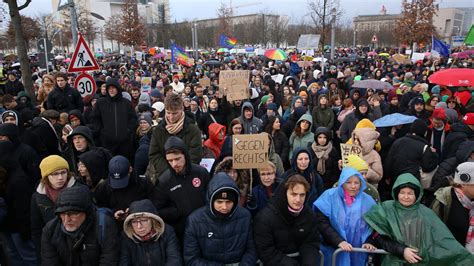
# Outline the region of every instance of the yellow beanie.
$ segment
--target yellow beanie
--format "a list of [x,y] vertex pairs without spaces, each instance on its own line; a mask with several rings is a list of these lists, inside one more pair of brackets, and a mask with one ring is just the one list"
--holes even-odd
[[355,129],[362,128],[370,128],[374,130],[376,129],[375,125],[368,119],[365,118],[365,119],[360,120],[357,124],[355,128]]
[[356,169],[357,171],[368,170],[368,165],[360,156],[353,154],[352,154],[347,157],[348,161],[348,162],[347,166]]
[[69,172],[69,167],[68,163],[65,159],[60,156],[56,155],[50,155],[42,160],[39,166],[41,173],[42,178],[45,178],[52,173],[58,170],[63,169],[67,169]]

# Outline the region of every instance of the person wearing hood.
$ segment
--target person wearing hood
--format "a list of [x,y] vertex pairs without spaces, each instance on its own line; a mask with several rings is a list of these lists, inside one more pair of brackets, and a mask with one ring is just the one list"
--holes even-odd
[[340,173],[338,166],[338,162],[341,156],[337,148],[333,145],[332,136],[332,132],[328,128],[322,127],[318,127],[315,132],[314,137],[314,142],[308,146],[308,150],[309,150],[314,161],[314,165],[316,166],[316,170],[323,180],[324,188],[325,189],[331,188],[336,181]]
[[54,211],[55,217],[47,223],[43,230],[41,244],[42,265],[117,265],[119,258],[120,248],[118,238],[118,230],[115,221],[108,215],[102,214],[94,208],[92,196],[90,191],[86,186],[80,185],[76,185],[62,191],[58,196]]
[[226,130],[225,126],[222,125],[217,123],[212,123],[209,125],[208,134],[209,132],[209,137],[203,144],[204,149],[204,153],[203,158],[212,158],[216,159],[220,157],[221,149],[225,139],[226,134]]
[[285,123],[282,119],[281,123],[283,123],[284,122],[284,124],[282,128],[283,133],[285,133],[286,137],[289,139],[295,128],[298,122],[298,121],[307,111],[306,107],[301,106],[296,108],[295,108],[294,112],[292,112],[289,119],[288,119]]
[[14,71],[8,71],[7,75],[8,79],[6,83],[5,82],[5,86],[4,90],[5,94],[9,94],[13,96],[17,96],[19,92],[20,92],[25,90],[22,82],[18,79],[16,74],[16,70],[12,70]]
[[92,136],[92,132],[88,127],[84,126],[78,126],[68,135],[67,140],[67,147],[65,151],[63,151],[62,156],[69,163],[69,167],[74,174],[77,175],[79,174],[78,167],[78,163],[79,161],[78,156],[90,150],[95,149],[95,145]]
[[76,109],[72,110],[68,113],[68,120],[70,125],[74,128],[78,127],[79,126],[84,126],[86,125],[86,121],[81,111]]
[[24,172],[30,179],[31,185],[35,185],[41,176],[38,166],[40,161],[40,159],[36,151],[32,147],[20,141],[20,134],[18,126],[10,123],[0,124],[0,140],[6,140],[11,142],[13,147],[11,151],[13,159],[20,164]]
[[38,111],[36,108],[33,104],[30,97],[26,91],[20,91],[17,96],[16,98],[18,102],[22,103],[36,115],[40,113]]
[[2,103],[5,109],[8,109],[2,114],[2,118],[7,111],[11,112],[15,112],[15,113],[17,117],[17,121],[16,124],[20,127],[24,129],[25,125],[30,125],[36,114],[34,110],[27,107],[24,103],[17,100],[11,95],[8,94],[2,97]]
[[[318,227],[323,239],[321,246],[321,250],[324,255],[324,265],[330,265],[333,253],[338,247],[345,251],[350,251],[355,247],[359,248],[362,247],[368,249],[366,242],[372,232],[369,226],[363,219],[363,215],[367,212],[376,204],[372,197],[363,192],[366,188],[366,183],[364,178],[356,169],[349,167],[343,167],[337,187],[326,190],[313,204],[313,208],[316,212]],[[356,253],[342,252],[337,257],[337,265],[343,266],[352,266],[365,265],[367,258],[366,253]]]
[[410,133],[403,137],[396,140],[392,145],[386,160],[385,171],[386,173],[390,173],[392,180],[392,185],[395,181],[395,178],[403,173],[410,173],[417,177],[420,177],[420,169],[426,173],[432,172],[438,165],[439,160],[435,149],[431,147],[425,137],[426,136],[427,126],[423,120],[417,119],[410,125]]
[[412,99],[409,103],[409,109],[404,113],[407,115],[415,116],[420,119],[424,120],[428,125],[429,121],[429,117],[432,115],[426,109],[425,111],[425,106],[423,98],[420,96],[421,97],[416,97]]
[[343,143],[347,142],[352,135],[352,132],[356,126],[359,121],[365,118],[370,119],[368,120],[373,121],[383,116],[380,107],[380,103],[377,99],[373,101],[373,110],[368,102],[364,97],[356,103],[356,107],[353,113],[351,113],[345,117],[343,121],[339,130],[341,142]]
[[221,162],[215,167],[214,173],[224,172],[232,178],[236,184],[239,190],[239,206],[245,206],[246,203],[251,200],[250,191],[250,169],[233,169],[233,159],[230,153],[230,155],[223,158]]
[[303,114],[300,118],[297,123],[293,131],[293,132],[289,138],[290,150],[289,157],[292,159],[293,153],[296,149],[301,147],[305,148],[314,142],[314,134],[312,131],[312,124],[313,120],[311,115],[307,114]]
[[219,102],[217,98],[210,99],[207,112],[203,113],[202,114],[198,123],[199,126],[202,132],[204,132],[209,139],[211,133],[208,131],[209,127],[212,123],[217,123],[224,126],[228,125],[227,119],[227,115],[229,111],[227,107],[228,105],[223,102]]
[[456,156],[456,153],[460,144],[467,140],[474,140],[474,113],[466,113],[460,122],[454,123],[451,127],[450,133],[447,137],[444,143],[443,154],[444,159]]
[[[420,83],[412,87],[408,92],[404,93],[400,100],[400,108],[401,112],[405,112],[412,108],[410,103],[413,101],[414,98],[420,98],[422,102],[423,107],[424,106],[424,102],[422,93],[424,88],[424,85]],[[427,90],[427,85],[426,88]]]
[[324,186],[323,181],[318,173],[315,169],[313,159],[310,152],[308,148],[304,147],[300,147],[295,150],[291,159],[291,169],[287,170],[282,176],[282,180],[286,180],[293,175],[298,174],[304,177],[310,186],[310,188],[307,194],[308,202],[310,204],[315,200],[322,194],[324,190]]
[[106,85],[108,97],[100,98],[97,102],[94,111],[94,130],[99,132],[102,146],[107,149],[110,150],[113,155],[122,155],[128,158],[131,156],[132,147],[131,146],[131,140],[136,124],[137,119],[136,114],[131,105],[130,102],[123,98],[121,93],[122,89],[118,80],[113,78],[108,78]]
[[291,176],[281,184],[270,201],[257,215],[254,220],[254,235],[256,247],[260,258],[265,265],[317,265],[319,260],[319,249],[320,235],[318,231],[316,215],[307,204],[310,185],[303,176],[297,174]]
[[302,98],[299,96],[294,96],[293,98],[292,96],[291,106],[285,110],[285,111],[282,118],[285,122],[289,120],[292,114],[295,112],[296,108],[300,107],[304,107],[304,103]]
[[67,82],[68,78],[66,73],[58,72],[55,77],[56,85],[53,91],[48,95],[47,100],[47,109],[53,109],[59,112],[68,112],[74,109],[78,109],[82,112],[84,108],[82,97],[76,89],[70,87],[70,86]]
[[51,220],[55,218],[54,207],[57,202],[58,195],[63,190],[76,184],[76,180],[69,170],[69,166],[66,160],[59,156],[55,155],[51,155],[42,160],[39,166],[41,170],[41,180],[31,198],[31,227],[32,239],[35,245],[38,258],[41,258],[41,236],[43,227]]
[[448,229],[432,210],[420,203],[423,193],[423,189],[417,178],[409,173],[406,173],[399,176],[393,187],[392,192],[393,200],[386,201],[378,205],[373,206],[364,216],[365,221],[376,233],[373,238],[374,245],[387,251],[391,254],[384,257],[382,265],[406,265],[407,262],[411,264],[419,263],[425,265],[441,266],[442,265],[474,265],[474,256],[456,240]]
[[255,134],[260,133],[263,129],[263,124],[261,120],[255,116],[254,108],[251,102],[244,102],[242,105],[242,110],[240,118],[243,128],[244,133],[247,134]]
[[334,123],[335,115],[333,111],[330,107],[330,105],[328,97],[326,94],[320,94],[318,98],[318,100],[317,105],[313,108],[312,112],[313,124],[315,128],[321,127],[325,127],[331,129],[333,128]]
[[158,216],[158,212],[152,202],[147,199],[132,202],[129,208],[129,214],[125,220],[123,226],[123,232],[121,236],[121,248],[119,266],[140,266],[144,265],[148,266],[157,265],[174,265],[178,266],[183,265],[183,263],[177,238],[173,228],[164,222],[162,218]]
[[93,192],[95,191],[99,183],[100,183],[107,179],[108,173],[108,168],[109,162],[112,158],[112,154],[107,150],[103,148],[99,147],[98,148],[85,152],[78,156],[79,161],[77,166],[79,174],[78,176],[81,180],[81,183],[86,185]]
[[255,265],[257,261],[257,254],[252,232],[252,220],[249,211],[239,205],[239,191],[234,181],[225,173],[216,173],[209,184],[206,195],[206,205],[196,210],[188,217],[185,230],[183,255],[186,265]]
[[167,164],[167,168],[159,177],[156,187],[158,191],[155,203],[160,217],[167,223],[173,226],[175,230],[180,243],[182,243],[186,219],[192,212],[205,204],[205,192],[210,179],[208,171],[203,167],[197,164],[192,163],[187,147],[183,140],[174,136],[170,136],[167,140],[164,146],[164,151]]

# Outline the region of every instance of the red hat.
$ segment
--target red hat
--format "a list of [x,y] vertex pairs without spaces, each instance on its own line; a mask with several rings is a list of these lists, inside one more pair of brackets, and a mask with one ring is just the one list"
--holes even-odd
[[462,120],[463,120],[464,124],[469,125],[474,125],[474,113],[469,113],[465,114]]
[[173,79],[179,79],[179,75],[178,74],[174,74],[176,75],[173,75]]
[[432,115],[432,119],[433,118],[441,120],[445,120],[447,119],[445,110],[442,108],[436,108],[433,113]]

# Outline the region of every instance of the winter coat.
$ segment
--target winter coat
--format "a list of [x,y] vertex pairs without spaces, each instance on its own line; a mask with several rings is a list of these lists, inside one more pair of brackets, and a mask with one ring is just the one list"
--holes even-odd
[[340,138],[343,143],[347,142],[351,136],[352,132],[355,128],[358,122],[364,118],[368,118],[371,121],[373,121],[381,117],[382,117],[380,106],[378,106],[373,108],[373,109],[369,107],[367,111],[367,117],[362,117],[357,110],[347,115],[343,121],[339,130],[340,130]]
[[[283,266],[292,265],[317,265],[319,261],[319,249],[320,235],[318,231],[316,216],[307,203],[298,216],[293,216],[288,210],[287,192],[283,185],[277,188],[273,197],[270,201],[256,216],[254,220],[254,236],[258,254],[261,261],[266,265],[279,265]],[[298,258],[289,257],[288,255],[299,252]],[[308,201],[308,196],[304,199]]]
[[149,131],[149,132],[141,137],[139,141],[139,145],[135,153],[134,169],[138,176],[139,175],[144,175],[146,171],[147,167],[149,163],[149,158],[148,156],[149,152],[150,142],[152,130]]
[[[324,255],[324,265],[330,265],[332,255],[340,242],[345,241],[349,243],[354,247],[361,247],[366,241],[372,232],[368,225],[362,218],[365,213],[370,210],[370,208],[376,204],[372,197],[363,192],[366,188],[365,178],[359,172],[354,169],[349,167],[344,167],[339,178],[338,187],[326,190],[313,204],[313,208],[317,211],[318,221],[318,226],[323,237],[324,242],[321,246],[321,250]],[[356,176],[360,179],[361,185],[359,192],[355,197],[355,199],[351,206],[347,204],[344,198],[344,192],[343,185],[351,176]],[[367,255],[359,253],[343,253],[338,256],[338,261],[337,265],[348,265],[356,266],[365,264]]]
[[24,87],[22,83],[18,80],[13,81],[8,80],[5,84],[5,88],[4,90],[5,94],[9,94],[13,96],[17,96],[21,91],[24,91]]
[[288,139],[291,135],[296,126],[298,121],[301,117],[303,115],[306,113],[306,108],[304,107],[297,107],[294,112],[290,115],[288,120],[284,123],[283,127],[281,128],[282,132],[284,132]]
[[103,98],[98,99],[95,106],[93,118],[94,122],[94,129],[100,132],[101,142],[104,148],[106,143],[111,144],[117,144],[125,142],[130,142],[133,133],[137,122],[137,116],[129,101],[122,97],[122,90],[120,85],[117,80],[111,79],[107,83],[107,87],[112,85],[117,88],[118,92],[116,96],[112,97],[108,94],[108,96]]
[[226,109],[220,106],[219,106],[217,110],[212,111],[209,107],[208,112],[202,114],[199,121],[198,120],[199,127],[206,135],[208,137],[210,136],[208,130],[209,130],[209,126],[213,123],[217,123],[226,127],[227,127],[228,123],[227,116],[229,110]]
[[452,125],[450,134],[447,137],[444,143],[443,152],[443,159],[449,158],[455,156],[457,151],[460,144],[466,140],[474,140],[474,131],[472,130],[466,125],[462,122],[459,122]]
[[32,125],[27,131],[28,138],[23,140],[23,142],[29,145],[36,150],[41,159],[46,157],[50,155],[56,155],[60,154],[60,145],[59,138],[52,124],[46,118],[40,117],[35,117],[33,120]]
[[240,265],[255,265],[257,260],[257,255],[252,233],[252,222],[250,212],[241,206],[234,206],[228,216],[224,217],[217,215],[213,207],[214,197],[220,191],[224,189],[229,189],[238,197],[239,191],[235,183],[226,173],[220,173],[215,175],[209,184],[207,191],[207,205],[200,208],[193,212],[188,218],[185,231],[183,255],[186,265],[217,265],[237,263]]
[[279,131],[272,135],[274,145],[275,153],[276,153],[281,156],[280,157],[283,163],[283,165],[287,165],[289,162],[289,152],[290,150],[289,141],[286,135],[280,130],[281,131]]
[[331,129],[333,128],[335,116],[333,111],[329,103],[324,106],[319,105],[319,100],[320,100],[322,96],[327,97],[326,95],[320,95],[318,98],[318,105],[313,108],[312,111],[313,124],[315,129],[319,127],[325,127]]
[[382,162],[379,154],[374,148],[378,140],[379,133],[373,129],[369,128],[358,128],[353,131],[351,139],[358,139],[362,148],[362,154],[364,161],[368,164],[369,168],[367,172],[366,179],[372,184],[376,185],[381,180],[383,175],[383,171]]
[[[46,224],[56,216],[54,212],[55,210],[55,203],[51,199],[47,197],[46,192],[45,185],[41,182],[37,187],[31,198],[31,231],[32,239],[35,245],[38,258],[41,258],[41,236],[43,228]],[[69,181],[66,185],[66,187],[72,187],[77,182],[72,176]]]
[[172,169],[170,165],[166,162],[167,169],[160,175],[157,181],[156,186],[158,192],[156,197],[155,206],[157,207],[159,216],[167,223],[173,226],[176,232],[178,238],[182,243],[186,219],[192,212],[205,204],[205,192],[210,179],[208,171],[199,165],[192,163],[186,146],[182,140],[174,138],[164,147],[164,151],[171,148],[180,150],[184,153],[186,161],[185,174],[178,174]]
[[118,233],[115,221],[111,216],[105,215],[105,227],[103,239],[99,243],[99,220],[96,213],[92,212],[87,214],[86,219],[81,227],[77,237],[64,233],[62,226],[61,219],[57,216],[52,220],[47,223],[43,230],[41,242],[42,265],[62,266],[63,265],[69,266],[94,265],[117,265],[120,251],[119,246],[119,242],[117,238]]
[[[323,181],[324,185],[324,189],[332,188],[333,186],[338,180],[340,173],[338,162],[341,158],[341,156],[337,148],[334,145],[329,153],[328,158],[325,162],[325,174],[318,173],[321,177]],[[311,155],[315,169],[320,159],[316,155],[315,151],[312,149],[313,144],[309,144],[307,148]],[[320,127],[316,130],[315,135],[315,139],[319,135],[325,133],[327,137],[331,133],[328,129]],[[328,137],[328,142],[332,140]]]
[[[224,140],[226,129],[224,125],[217,123],[212,123],[209,125],[208,134],[208,139],[203,143],[204,147],[209,148],[212,152],[213,157],[211,158],[219,158]],[[223,132],[222,139],[219,139],[219,134],[222,130]]]
[[[166,121],[164,118],[153,130],[149,150],[149,161],[154,166],[158,176],[162,174],[167,168],[168,164],[165,157],[164,149],[165,143],[170,136],[172,136],[166,129]],[[189,155],[191,163],[199,164],[202,158],[203,151],[202,147],[201,132],[198,127],[194,124],[190,118],[185,117],[183,129],[174,136],[178,137],[184,141],[189,150]]]
[[259,184],[252,189],[252,194],[254,198],[255,204],[254,206],[250,206],[249,204],[246,204],[246,208],[250,211],[253,217],[261,210],[266,207],[275,193],[277,189],[281,182],[281,179],[279,179],[275,178],[275,180],[271,187],[267,187],[262,184]]
[[[255,116],[255,112],[253,107],[251,103],[249,102],[245,102],[242,104],[240,120],[242,124],[243,128],[243,132],[246,134],[253,134],[260,133],[263,129],[263,123],[260,119]],[[248,108],[252,110],[252,118],[249,120],[244,117],[244,108]]]
[[56,110],[61,113],[64,112],[69,113],[70,110],[77,109],[83,112],[84,106],[82,98],[78,91],[70,86],[69,84],[66,84],[66,88],[62,89],[57,86],[52,90],[48,96],[47,101],[47,109],[52,109]]
[[[433,266],[450,265],[474,265],[474,256],[467,251],[463,245],[456,241],[456,240],[448,229],[432,210],[420,203],[423,196],[423,189],[419,181],[412,174],[403,174],[398,177],[392,189],[392,198],[398,199],[398,193],[403,185],[408,185],[416,187],[419,191],[418,196],[414,204],[408,207],[403,206],[398,200],[389,200],[373,207],[369,212],[364,215],[364,220],[377,232],[401,244],[418,249],[418,254],[422,259],[421,264]],[[406,260],[391,255],[385,257],[382,265],[399,266],[406,265]]]
[[[95,146],[91,130],[85,126],[78,126],[73,130],[67,138],[67,142],[68,148],[62,153],[62,157],[68,162],[70,171],[74,173],[75,175],[79,175],[78,166],[77,166],[79,161],[78,157],[85,152],[95,149]],[[77,135],[81,135],[87,140],[87,146],[86,150],[81,152],[77,151],[75,147],[74,148],[73,137]]]
[[[140,200],[132,203],[129,210],[129,215],[124,222],[124,232],[122,233],[121,240],[120,266],[136,266],[166,265],[171,266],[178,265],[183,265],[180,249],[173,227],[164,223],[164,222],[157,214],[156,209],[149,200]],[[133,227],[131,223],[132,219],[141,217],[148,218],[154,221],[153,225],[158,225],[153,227],[157,234],[147,241],[142,241],[134,235]]]
[[[239,205],[244,207],[247,202],[247,195],[249,194],[250,186],[250,173],[249,169],[235,169],[237,172],[237,177],[235,181],[237,186],[239,190]],[[229,156],[223,159],[216,167],[214,173],[224,172],[228,172],[233,169],[233,157]]]
[[420,177],[420,167],[423,172],[430,172],[434,170],[438,164],[438,157],[436,153],[431,150],[426,139],[412,134],[407,134],[406,136],[396,140],[391,147],[386,162],[386,172],[391,174],[392,179],[392,183],[394,182],[396,177],[403,173],[410,173],[417,177]]
[[314,134],[312,131],[312,120],[313,122],[311,115],[305,114],[297,121],[297,126],[300,125],[301,121],[305,120],[311,123],[310,124],[308,131],[303,134],[305,135],[299,136],[301,137],[297,136],[295,132],[292,133],[289,139],[290,146],[290,150],[289,157],[292,158],[294,151],[298,148],[303,147],[301,148],[305,148],[309,145],[307,144],[312,144],[314,141]]

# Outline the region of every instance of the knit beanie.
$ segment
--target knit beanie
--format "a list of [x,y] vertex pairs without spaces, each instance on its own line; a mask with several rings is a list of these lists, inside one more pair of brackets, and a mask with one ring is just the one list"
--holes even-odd
[[431,90],[431,93],[434,95],[439,95],[440,93],[440,89],[441,89],[439,85],[435,85]]
[[445,109],[441,108],[437,108],[433,111],[432,118],[440,120],[446,121],[447,118],[446,115]]
[[146,113],[143,113],[139,118],[139,122],[144,121],[145,121],[151,126],[153,126],[153,121],[151,116]]
[[410,131],[411,133],[421,137],[424,137],[426,133],[428,128],[426,123],[421,119],[417,119],[411,124],[410,129]]
[[42,160],[39,166],[41,173],[42,178],[46,178],[52,173],[58,170],[63,169],[67,169],[69,172],[69,167],[68,163],[65,159],[60,156],[56,155],[50,155]]
[[449,96],[450,95],[444,95],[441,97],[441,101],[444,102],[446,102],[448,100]]
[[369,168],[367,163],[359,156],[354,154],[350,154],[347,158],[348,164],[345,166],[350,167],[351,167],[360,172],[361,171],[368,170]]
[[359,121],[356,126],[355,129],[364,128],[370,128],[374,130],[376,129],[375,125],[368,119],[363,119]]

